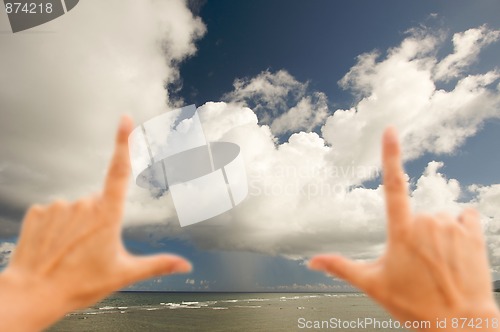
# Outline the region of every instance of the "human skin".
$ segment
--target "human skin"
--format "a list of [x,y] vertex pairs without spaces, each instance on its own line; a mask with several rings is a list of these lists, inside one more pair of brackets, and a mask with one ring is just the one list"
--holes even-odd
[[71,311],[90,306],[115,291],[135,282],[155,276],[189,272],[192,266],[188,261],[178,256],[165,254],[146,256],[136,256],[127,251],[121,239],[121,225],[130,170],[128,150],[128,138],[133,126],[132,120],[124,115],[117,133],[115,151],[111,162],[102,193],[72,202],[56,201],[46,206],[34,205],[28,211],[23,221],[19,240],[10,263],[0,275],[0,331],[39,331],[46,328]]
[[[423,214],[415,214],[411,211],[406,180],[401,161],[401,154],[397,134],[394,128],[388,128],[383,135],[383,177],[388,225],[388,233],[385,253],[375,261],[367,262],[354,261],[339,255],[319,255],[312,258],[308,264],[311,269],[323,271],[347,281],[370,296],[401,322],[431,321],[431,328],[424,331],[500,331],[500,314],[491,289],[492,283],[483,233],[477,211],[471,208],[464,210],[457,219],[443,212],[435,215]],[[475,328],[461,326],[460,318],[474,319]],[[436,319],[447,320],[447,329],[436,328]],[[453,318],[459,319],[459,326],[452,327]],[[490,325],[496,319],[499,325],[495,328]]]

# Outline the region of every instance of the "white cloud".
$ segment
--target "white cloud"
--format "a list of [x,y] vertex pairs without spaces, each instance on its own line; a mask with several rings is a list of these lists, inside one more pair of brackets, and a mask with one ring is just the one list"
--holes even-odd
[[[360,56],[357,63],[340,83],[360,97],[357,103],[351,110],[338,110],[325,121],[321,136],[315,133],[300,132],[292,134],[287,142],[279,144],[270,126],[258,124],[259,113],[237,103],[206,103],[199,110],[208,139],[235,142],[241,147],[250,183],[250,196],[240,206],[214,220],[181,230],[178,226],[172,205],[162,227],[154,228],[155,236],[175,236],[188,239],[204,248],[232,250],[245,250],[284,255],[297,258],[316,252],[338,251],[360,258],[373,258],[384,250],[385,224],[382,188],[369,189],[358,186],[375,175],[380,166],[380,140],[383,129],[391,123],[397,126],[403,139],[406,159],[412,159],[429,152],[438,154],[455,152],[487,120],[499,116],[500,99],[497,85],[499,74],[493,70],[479,75],[461,75],[449,91],[437,89],[433,74],[440,61],[435,56],[435,50],[443,40],[442,36],[415,31],[398,46],[390,50],[385,58],[373,53]],[[457,180],[447,178],[439,171],[443,164],[439,162],[431,162],[422,176],[417,178],[412,193],[412,202],[416,210],[457,212],[466,204],[460,200],[464,193]],[[290,84],[286,83],[284,89],[268,86],[272,74],[266,73],[255,81],[251,78],[236,86],[236,91],[270,92],[264,99],[268,98],[270,103],[278,103]],[[224,227],[211,225],[216,222],[227,223]],[[281,72],[280,76],[282,81],[290,77]],[[276,101],[270,96],[278,96]]]
[[[0,153],[2,164],[0,175],[0,199],[11,206],[21,209],[34,202],[51,200],[55,197],[74,197],[98,190],[106,168],[120,114],[129,112],[138,123],[168,110],[171,101],[164,87],[165,84],[173,83],[179,78],[178,63],[196,51],[194,43],[205,32],[205,27],[199,18],[193,16],[183,0],[161,1],[110,0],[106,1],[86,0],[62,17],[29,31],[15,34],[0,33],[1,50],[0,57],[0,106],[2,117],[0,124]],[[0,30],[9,31],[7,15],[0,15]]]
[[272,131],[275,135],[279,135],[283,133],[301,131],[299,130],[312,131],[317,126],[323,123],[328,115],[327,99],[325,94],[321,92],[316,92],[309,96],[303,97],[297,104],[284,113],[281,114],[272,121],[271,126]]
[[253,78],[236,79],[234,83],[234,90],[223,97],[233,102],[245,103],[254,101],[256,105],[252,108],[257,112],[264,108],[273,115],[277,115],[277,111],[287,107],[287,101],[288,97],[302,98],[306,91],[306,84],[299,82],[285,70],[281,70],[273,74],[269,71],[265,71]]
[[414,208],[416,212],[434,213],[445,210],[456,215],[460,212],[463,207],[462,204],[457,203],[460,197],[461,191],[460,185],[458,181],[454,179],[448,179],[441,173],[437,171],[445,165],[441,162],[432,161],[427,166],[422,176],[416,181],[416,188],[412,193],[412,197],[415,204]]
[[480,51],[483,47],[496,41],[500,38],[500,31],[494,31],[490,30],[485,26],[480,26],[482,27],[467,30],[467,31],[460,33],[456,33],[453,37],[454,52],[440,61],[436,67],[434,73],[434,78],[437,80],[449,80],[459,76],[462,74],[464,69],[476,60]]
[[474,203],[482,214],[482,220],[483,220],[488,241],[488,246],[490,254],[490,260],[492,268],[495,273],[494,278],[496,279],[500,278],[500,197],[500,183],[488,186],[481,186],[473,185],[469,187],[469,190],[477,194],[476,198],[474,199]]
[[[477,193],[477,203],[484,215],[490,218],[496,218],[499,223],[500,221],[500,184],[496,184],[489,186],[480,186],[474,185],[470,187],[470,190]],[[493,231],[500,231],[500,229],[497,229]]]
[[438,62],[433,53],[443,37],[416,31],[415,34],[407,38],[397,47],[390,50],[386,58],[378,60],[380,56],[376,53],[365,54],[360,56],[357,63],[340,82],[342,86],[351,90],[361,98],[354,108],[347,110],[338,110],[328,119],[322,129],[324,139],[337,148],[337,162],[352,162],[363,165],[370,164],[379,159],[380,143],[379,137],[384,127],[390,124],[397,126],[402,136],[406,159],[413,159],[427,152],[440,153],[452,153],[469,137],[475,134],[482,123],[487,119],[500,117],[498,110],[500,103],[499,89],[493,85],[499,81],[499,73],[494,70],[478,75],[463,75],[449,91],[437,89],[432,76]]
[[224,95],[223,99],[227,100],[232,103],[240,104],[251,107],[259,116],[260,123],[265,124],[270,124],[273,133],[276,135],[304,130],[309,132],[322,123],[328,114],[327,98],[325,94],[317,91],[309,92],[308,83],[303,83],[298,81],[285,70],[281,70],[274,73],[268,71],[264,71],[255,77],[235,80],[233,91]]
[[15,248],[15,244],[10,242],[4,242],[0,243],[0,267],[2,267],[6,266],[9,262],[13,252]]

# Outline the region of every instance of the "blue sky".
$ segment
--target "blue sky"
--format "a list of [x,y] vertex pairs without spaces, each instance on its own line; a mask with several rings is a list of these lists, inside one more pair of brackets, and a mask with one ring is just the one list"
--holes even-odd
[[[364,2],[356,1],[302,1],[294,0],[285,2],[257,0],[253,1],[207,1],[201,8],[200,14],[207,27],[207,33],[197,44],[198,50],[195,56],[182,64],[181,69],[183,88],[181,94],[187,100],[200,105],[207,101],[217,100],[226,92],[232,89],[232,84],[235,78],[255,76],[265,69],[277,70],[286,69],[301,82],[311,80],[313,88],[323,91],[330,97],[333,104],[344,107],[352,102],[352,96],[339,88],[337,83],[354,64],[356,56],[374,49],[383,51],[400,43],[405,31],[421,24],[456,32],[486,24],[495,29],[499,28],[497,17],[498,3],[494,1],[481,1],[476,4],[469,1],[423,1],[417,2],[381,1]],[[497,45],[482,53],[480,67],[496,64]],[[432,13],[439,14],[437,19],[429,18]]]
[[[0,264],[7,261],[7,252],[14,244],[21,214],[29,204],[62,196],[70,199],[97,189],[107,161],[115,118],[125,110],[139,123],[175,106],[197,104],[210,132],[241,145],[247,161],[270,160],[305,167],[301,159],[345,165],[377,166],[378,134],[386,124],[394,122],[405,135],[409,157],[405,165],[413,189],[416,208],[460,209],[463,203],[475,204],[483,213],[495,278],[500,278],[500,195],[496,184],[500,184],[500,110],[498,78],[477,89],[485,92],[469,105],[466,92],[450,95],[460,81],[470,75],[494,74],[499,67],[500,43],[498,39],[500,3],[494,0],[468,1],[309,1],[221,0],[191,2],[192,15],[182,0],[134,7],[133,1],[123,1],[118,12],[106,4],[92,26],[87,28],[88,16],[95,13],[97,2],[82,3],[69,14],[39,29],[57,34],[26,34],[16,39],[4,33],[0,39],[5,54],[0,55],[5,81],[1,81],[0,101],[6,121],[0,132],[0,146]],[[346,186],[364,189],[329,204],[327,196],[310,200],[254,197],[239,209],[222,216],[234,224],[220,231],[206,228],[180,229],[170,197],[156,199],[131,184],[124,235],[126,246],[135,253],[174,252],[191,259],[195,270],[189,275],[156,278],[134,285],[128,289],[194,291],[327,291],[350,290],[343,283],[305,268],[304,261],[314,252],[339,251],[355,258],[374,259],[383,249],[384,225],[378,177],[348,180]],[[443,79],[437,79],[438,63],[454,52],[453,36],[471,30],[493,40],[466,51],[467,64],[444,66]],[[450,93],[448,103],[428,103],[437,113],[442,105],[457,103],[446,112],[460,111],[436,121],[404,100],[438,95],[440,90]],[[415,39],[422,51],[413,56],[432,69],[412,72],[413,58],[398,61],[404,54],[403,42]],[[407,115],[382,97],[393,76],[397,81],[393,98],[409,108]],[[365,68],[359,55],[379,53],[372,67],[376,74],[369,79],[370,72],[352,72],[357,65]],[[400,64],[415,78],[416,82],[407,82],[392,68]],[[49,56],[42,51],[50,45],[60,56]],[[291,181],[269,173],[270,182]],[[252,91],[256,84],[267,84],[268,90]],[[284,95],[269,94],[269,89],[286,90]],[[290,111],[295,108],[308,114],[302,118]],[[158,40],[164,40],[164,52],[157,52]],[[426,197],[437,202],[435,206],[426,206]],[[24,90],[30,90],[33,98],[25,98]],[[323,178],[307,179],[320,184]],[[338,83],[349,75],[348,83]],[[441,168],[430,162],[443,162]],[[133,28],[127,23],[137,20]]]
[[[401,42],[407,30],[424,24],[431,29],[443,29],[451,34],[486,24],[493,29],[500,29],[500,23],[497,18],[499,3],[493,0],[474,3],[467,1],[421,1],[417,2],[385,1],[362,2],[356,1],[287,1],[286,7],[283,2],[258,0],[254,1],[205,1],[199,13],[207,26],[207,34],[197,43],[198,53],[181,65],[182,89],[179,94],[188,104],[201,105],[208,101],[220,100],[224,94],[232,89],[235,78],[252,77],[267,69],[274,71],[285,69],[301,82],[309,81],[312,89],[322,91],[327,94],[331,109],[350,107],[355,102],[352,94],[339,87],[338,82],[355,63],[356,56],[377,49],[383,52]],[[467,144],[453,154],[439,157],[446,163],[446,172],[450,177],[459,179],[466,184],[487,184],[500,182],[500,157],[493,142],[500,141],[500,124],[497,119],[487,122],[484,130],[468,140]],[[500,43],[487,47],[481,54],[480,61],[474,63],[469,72],[479,72],[499,65]],[[428,161],[436,158],[432,154],[407,164],[409,173],[421,174]],[[448,39],[441,52],[449,52],[452,46]]]

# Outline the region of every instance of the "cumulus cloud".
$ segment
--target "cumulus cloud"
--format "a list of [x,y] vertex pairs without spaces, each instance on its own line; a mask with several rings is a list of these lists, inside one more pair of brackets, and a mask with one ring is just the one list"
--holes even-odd
[[[389,50],[387,56],[381,59],[379,53],[375,52],[364,54],[358,57],[358,61],[339,83],[359,96],[360,100],[352,109],[336,111],[326,122],[322,129],[322,133],[325,140],[338,148],[338,159],[361,164],[366,164],[378,159],[379,145],[379,137],[384,127],[391,123],[398,127],[402,137],[406,159],[413,159],[427,152],[437,153],[452,153],[469,137],[475,134],[480,126],[485,120],[499,117],[498,107],[500,98],[498,83],[499,73],[495,70],[475,75],[462,75],[450,90],[437,89],[433,74],[447,57],[440,61],[434,54],[442,39],[440,35],[418,32],[403,41],[399,46]],[[471,57],[479,51],[470,49]],[[484,27],[468,31],[483,31]],[[483,32],[491,35],[497,32]],[[448,69],[455,72],[455,66]]]
[[289,132],[295,132],[300,130],[311,131],[320,124],[322,124],[328,114],[327,98],[325,94],[320,92],[314,92],[312,95],[304,97],[294,106],[284,113],[276,117],[271,124],[271,130],[276,135]]
[[236,79],[234,83],[234,90],[224,95],[223,99],[233,103],[238,103],[252,108],[259,117],[260,123],[270,125],[273,133],[278,136],[285,133],[295,132],[301,130],[310,131],[322,123],[328,114],[327,96],[322,92],[314,91],[309,91],[308,82],[304,83],[298,81],[285,70],[281,70],[273,74],[269,71],[265,71],[252,78]]
[[476,61],[480,51],[483,47],[496,41],[500,38],[500,31],[494,31],[490,30],[485,26],[478,27],[480,28],[470,29],[461,33],[456,33],[453,37],[454,52],[445,57],[436,67],[434,73],[434,78],[438,80],[449,80],[461,75],[464,69],[466,69],[472,62]]
[[[32,30],[16,34],[0,33],[1,50],[0,57],[0,107],[2,114],[0,125],[0,201],[11,208],[22,211],[27,205],[36,202],[46,202],[56,197],[73,198],[98,190],[112,147],[114,134],[120,114],[130,113],[136,121],[141,122],[168,110],[173,102],[164,88],[179,79],[178,63],[196,52],[194,42],[204,34],[205,27],[200,18],[194,17],[183,0],[159,1],[113,0],[107,1],[89,0],[82,2],[68,14]],[[0,15],[0,30],[9,31],[7,15]],[[5,227],[0,219],[0,231]]]
[[459,182],[455,179],[448,179],[438,170],[444,166],[443,162],[432,161],[427,166],[423,175],[416,181],[416,187],[412,193],[412,197],[415,204],[414,209],[418,212],[434,213],[444,209],[449,212],[456,214],[458,214],[462,208],[462,204],[459,204],[458,201],[462,192]]
[[[473,185],[468,189],[478,194],[476,200],[480,209],[484,215],[490,218],[496,218],[499,223],[500,221],[500,211],[499,207],[500,197],[500,184],[496,184],[489,186],[481,186]],[[493,231],[500,231],[500,229],[493,229]]]
[[482,215],[482,220],[483,220],[488,241],[488,247],[490,254],[490,261],[493,271],[496,273],[495,278],[500,277],[500,199],[500,184],[492,184],[494,185],[484,186],[473,185],[469,187],[469,191],[476,193],[476,196],[473,202],[478,208]]
[[[260,109],[256,110],[242,105],[243,96],[257,94],[264,105],[279,105],[291,85],[290,76],[281,71],[276,75],[266,72],[256,78],[236,82],[231,102],[207,103],[198,109],[208,139],[234,142],[241,147],[247,170],[250,187],[249,197],[240,206],[217,218],[185,229],[178,228],[173,205],[163,211],[166,217],[160,227],[149,228],[154,237],[171,236],[187,239],[204,248],[243,250],[285,255],[296,258],[322,251],[339,251],[357,258],[373,258],[384,251],[385,227],[383,191],[381,186],[373,189],[363,188],[362,183],[377,176],[380,166],[380,139],[383,129],[390,124],[397,125],[403,141],[406,160],[414,159],[425,153],[445,154],[454,152],[489,119],[499,118],[500,97],[498,85],[499,75],[495,70],[469,76],[462,65],[459,77],[449,90],[437,89],[434,72],[448,58],[437,59],[435,49],[443,43],[443,36],[423,31],[413,31],[400,45],[389,50],[385,56],[375,52],[359,56],[358,61],[339,83],[344,87],[351,90],[359,99],[351,109],[336,111],[325,120],[320,134],[296,130],[286,142],[280,143],[272,129],[275,122],[262,123]],[[422,175],[412,180],[411,201],[416,210],[434,211],[441,210],[458,213],[466,203],[459,200],[468,192],[454,179],[449,179],[441,172],[442,162],[430,162]],[[477,197],[469,203],[483,210],[485,205]],[[285,88],[274,87],[275,80],[283,83]],[[483,34],[495,33],[480,27]],[[170,201],[168,193],[163,200]],[[449,66],[455,74],[456,67]]]

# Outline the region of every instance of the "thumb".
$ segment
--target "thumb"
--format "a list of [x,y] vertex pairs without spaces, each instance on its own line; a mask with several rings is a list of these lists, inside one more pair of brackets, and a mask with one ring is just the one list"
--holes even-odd
[[187,273],[192,270],[192,266],[190,262],[180,256],[165,254],[157,254],[159,255],[141,256],[130,255],[131,262],[129,271],[132,282],[134,282],[150,278],[157,276],[178,273]]
[[369,282],[368,276],[369,266],[366,262],[357,262],[344,257],[340,255],[319,255],[312,258],[309,262],[308,267],[313,270],[324,271],[348,282],[363,291]]

